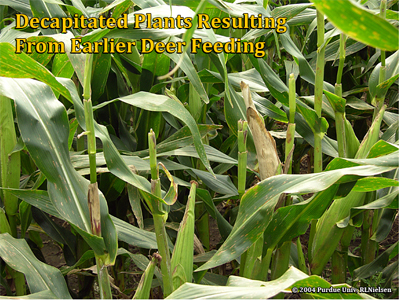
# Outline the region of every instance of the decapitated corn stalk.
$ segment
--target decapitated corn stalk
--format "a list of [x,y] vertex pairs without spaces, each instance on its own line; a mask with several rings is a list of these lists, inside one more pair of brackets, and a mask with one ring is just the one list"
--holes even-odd
[[[161,257],[161,268],[163,276],[163,290],[164,296],[168,296],[173,290],[172,274],[170,253],[168,245],[168,238],[165,227],[165,222],[168,215],[164,211],[162,207],[163,203],[159,202],[157,203],[153,203],[153,217],[156,236],[158,248],[159,253]],[[156,141],[154,131],[153,133],[152,129],[148,135],[149,151],[150,164],[151,174],[151,189],[153,194],[161,199],[161,184],[159,176],[159,170],[157,162],[156,153]]]
[[[285,146],[285,163],[284,174],[291,174],[292,159],[292,155],[294,150],[295,128],[296,99],[296,94],[294,73],[289,75],[289,80],[288,84],[289,90],[289,111],[288,118],[289,122],[286,135]],[[276,279],[282,276],[286,272],[289,267],[290,252],[292,243],[291,241],[287,241],[275,250],[275,255],[274,253],[271,269],[271,280]],[[282,194],[276,208],[277,209],[283,206],[292,204],[291,195]],[[299,255],[299,260],[301,260],[302,251],[298,247]]]
[[[250,131],[253,137],[255,147],[257,152],[258,168],[261,180],[264,180],[281,172],[281,163],[277,152],[275,140],[268,131],[267,131],[263,120],[256,108],[251,97],[249,86],[243,82],[241,82],[241,88],[247,111],[247,120]],[[242,256],[241,274],[245,277],[250,278],[258,278],[265,270],[269,265],[269,261],[267,262],[263,261],[262,254],[263,237],[260,237]]]
[[[96,141],[95,132],[93,111],[91,97],[91,89],[92,59],[94,58],[89,53],[86,57],[83,100],[84,106],[86,130],[83,134],[87,136],[87,140],[90,171],[90,183],[88,187],[88,201],[91,230],[92,234],[101,237],[102,235],[100,205],[99,193],[97,180],[96,159]],[[100,297],[103,299],[112,299],[111,288],[107,266],[107,255],[103,255],[95,254],[97,270],[98,280],[100,291]]]
[[[324,14],[317,9],[317,63],[315,77],[314,105],[314,109],[316,113],[318,118],[321,119],[322,113],[322,105],[323,87],[324,77],[325,55],[324,35],[325,31],[324,26],[325,28]],[[314,134],[314,173],[322,172],[323,168],[322,161],[322,143],[321,128],[317,129]],[[311,247],[314,237],[316,229],[316,220],[312,220],[311,224],[308,251],[308,257],[311,261]]]

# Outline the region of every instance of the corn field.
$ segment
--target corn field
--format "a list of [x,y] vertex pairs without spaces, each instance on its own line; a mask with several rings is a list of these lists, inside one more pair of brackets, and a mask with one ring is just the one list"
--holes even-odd
[[223,299],[243,298],[250,299],[327,299],[398,298],[399,119],[398,114],[399,88],[399,2],[394,0],[0,0],[0,298],[100,299],[191,299],[200,298]]

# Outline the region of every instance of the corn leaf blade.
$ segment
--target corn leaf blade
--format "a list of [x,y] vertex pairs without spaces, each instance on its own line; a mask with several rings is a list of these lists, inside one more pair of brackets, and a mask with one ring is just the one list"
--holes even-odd
[[57,100],[49,87],[42,83],[29,79],[0,78],[0,93],[14,99],[16,103],[16,108],[21,134],[27,148],[36,164],[46,177],[48,181],[48,189],[51,200],[55,208],[64,219],[71,223],[80,234],[84,237],[97,253],[102,255],[106,250],[110,255],[111,262],[115,260],[117,243],[116,232],[108,213],[108,207],[103,195],[100,196],[101,214],[101,224],[105,231],[104,239],[91,234],[90,221],[87,199],[87,193],[89,182],[75,171],[69,157],[68,146],[69,126],[66,112],[64,106]]
[[316,8],[329,18],[331,22],[344,33],[354,39],[371,46],[384,50],[393,51],[398,49],[399,40],[398,35],[398,30],[383,18],[373,14],[354,2],[347,0],[324,1],[322,0],[312,0]]
[[31,293],[36,293],[50,291],[59,299],[71,299],[66,283],[60,271],[59,270],[40,261],[36,258],[25,240],[16,239],[7,234],[0,234],[0,255],[5,262],[14,269],[25,274]]

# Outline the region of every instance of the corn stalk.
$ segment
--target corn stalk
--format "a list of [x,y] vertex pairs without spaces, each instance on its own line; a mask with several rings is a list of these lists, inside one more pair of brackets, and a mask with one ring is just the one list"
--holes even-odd
[[[167,216],[164,212],[161,201],[156,204],[156,208],[152,211],[159,254],[161,255],[161,269],[163,277],[163,291],[165,297],[172,293],[173,289],[172,280],[171,259],[169,250],[168,245],[168,239],[165,227],[165,223]],[[151,193],[161,199],[161,184],[159,176],[159,168],[157,163],[156,152],[156,143],[155,134],[153,130],[151,130],[148,135],[149,150],[149,154],[151,174]]]
[[[14,147],[16,144],[16,135],[14,126],[14,122],[12,106],[12,100],[0,95],[0,181],[0,187],[9,188],[19,188],[20,174],[20,166],[21,164],[19,151],[13,152]],[[7,232],[16,238],[17,232],[18,198],[9,192],[10,191],[0,189],[0,196],[3,201],[5,213],[0,211],[0,233],[4,233]],[[21,296],[26,294],[25,278],[23,274],[9,268],[9,269],[14,281],[17,296]],[[4,209],[0,207],[1,211]]]
[[[86,130],[83,134],[87,136],[88,151],[90,170],[90,183],[88,189],[88,201],[90,216],[92,234],[101,237],[102,233],[100,215],[100,205],[96,166],[96,139],[95,135],[93,111],[91,97],[91,90],[90,86],[92,69],[92,55],[87,54],[85,65],[85,74],[83,99],[85,116]],[[102,256],[95,253],[98,279],[100,290],[100,295],[101,299],[112,299],[111,289],[106,261],[107,257],[106,255]]]
[[[315,78],[315,86],[314,107],[317,117],[321,119],[322,111],[322,101],[323,89],[325,58],[324,33],[325,33],[324,26],[324,14],[317,10],[317,62]],[[314,173],[322,172],[322,134],[319,132],[314,132]],[[308,248],[308,257],[311,262],[311,246],[315,235],[316,227],[316,220],[312,220],[311,225]]]

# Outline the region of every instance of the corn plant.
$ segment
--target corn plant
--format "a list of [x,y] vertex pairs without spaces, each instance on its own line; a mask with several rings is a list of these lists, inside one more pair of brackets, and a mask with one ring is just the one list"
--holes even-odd
[[[296,292],[304,298],[370,298],[368,287],[382,288],[372,296],[398,298],[398,238],[392,238],[398,216],[398,3],[394,1],[312,0],[269,1],[57,0],[0,0],[0,297],[63,298],[186,298],[282,298]],[[70,28],[66,33],[54,27],[29,25],[18,29],[20,13],[30,18],[63,18],[69,16],[103,19],[126,17],[128,28]],[[36,48],[29,52],[28,45],[60,41],[70,46],[71,39],[80,39],[83,44],[107,40],[132,44],[131,51],[110,53],[100,44],[98,53],[76,53],[67,45],[65,53],[54,53]],[[233,38],[239,43],[262,43],[262,54],[217,52],[190,48],[191,41],[202,38],[203,44],[227,43]],[[203,25],[216,18],[251,18],[259,28],[240,28]],[[192,28],[165,27],[143,22],[142,15],[165,20],[192,18]],[[150,41],[162,43],[186,43],[181,52],[151,51],[143,46]],[[45,254],[49,241],[62,251],[62,261],[56,266],[50,264]],[[284,31],[274,22],[285,17]],[[262,27],[263,17],[271,22]]]

